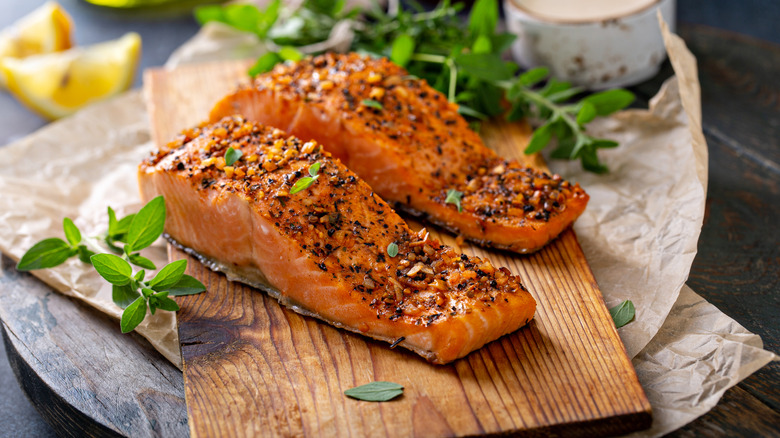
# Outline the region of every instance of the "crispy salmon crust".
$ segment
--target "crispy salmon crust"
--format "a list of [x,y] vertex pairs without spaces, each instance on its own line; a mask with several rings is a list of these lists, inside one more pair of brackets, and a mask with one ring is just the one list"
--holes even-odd
[[[315,139],[369,184],[380,196],[396,205],[482,245],[528,253],[538,250],[572,224],[586,207],[588,196],[580,187],[561,178],[499,157],[488,148],[458,113],[457,106],[422,80],[408,76],[406,71],[386,59],[373,59],[355,54],[326,54],[294,63],[279,65],[271,72],[258,76],[252,84],[240,88],[217,103],[210,114],[213,121],[238,112],[251,120],[278,127],[302,139]],[[454,203],[446,201],[451,190],[461,193],[460,208]]]
[[[424,230],[416,234],[368,185],[314,141],[305,142],[275,129],[234,116],[184,132],[175,140],[146,159],[139,167],[139,185],[144,201],[163,194],[167,209],[166,232],[175,242],[254,284],[260,283],[282,302],[298,311],[352,331],[409,348],[434,363],[446,364],[526,324],[534,315],[536,302],[520,282],[505,268],[496,269],[489,261],[461,254],[431,238]],[[296,182],[308,177],[316,162],[320,166],[311,186],[291,195]],[[241,158],[229,166],[225,161],[228,147],[241,152]]]

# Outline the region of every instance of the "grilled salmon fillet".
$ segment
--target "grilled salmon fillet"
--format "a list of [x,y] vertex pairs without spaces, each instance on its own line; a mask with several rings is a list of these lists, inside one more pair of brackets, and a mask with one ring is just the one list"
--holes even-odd
[[252,120],[278,127],[302,139],[315,139],[372,187],[381,197],[479,244],[525,253],[536,251],[569,227],[586,207],[588,196],[578,185],[502,158],[486,146],[458,113],[457,107],[424,81],[408,76],[406,71],[386,59],[373,59],[355,54],[326,54],[295,63],[279,65],[271,72],[258,76],[251,85],[243,86],[217,103],[210,114],[212,122],[237,112]]
[[[534,315],[536,303],[527,290],[506,268],[497,269],[487,260],[461,254],[429,237],[425,230],[415,233],[372,188],[314,141],[305,142],[276,129],[235,116],[185,131],[178,138],[146,159],[139,167],[140,190],[144,201],[163,194],[168,212],[165,227],[168,236],[212,266],[218,266],[244,281],[262,288],[293,309],[345,329],[409,348],[432,362],[443,364],[461,357],[491,341],[526,324]],[[227,149],[242,152],[235,163],[225,163],[237,154]]]

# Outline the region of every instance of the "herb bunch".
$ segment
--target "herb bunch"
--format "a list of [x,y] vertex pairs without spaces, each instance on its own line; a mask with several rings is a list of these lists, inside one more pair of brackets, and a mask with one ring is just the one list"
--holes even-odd
[[[166,213],[163,196],[158,196],[145,205],[139,212],[117,220],[114,210],[108,206],[108,230],[102,235],[91,240],[83,238],[80,231],[69,217],[63,220],[63,227],[67,241],[57,238],[49,238],[37,243],[24,254],[16,266],[19,271],[26,271],[56,267],[75,255],[83,262],[91,264],[100,276],[112,285],[112,298],[115,304],[124,310],[120,322],[122,332],[127,333],[135,329],[145,318],[147,310],[153,314],[158,310],[179,311],[179,305],[170,297],[202,293],[207,289],[200,281],[184,273],[187,265],[187,260],[179,260],[166,265],[150,280],[145,280],[146,269],[157,269],[152,261],[140,255],[140,251],[148,247],[158,239],[163,231]],[[111,252],[101,252],[98,242],[103,244]],[[143,268],[134,273],[132,265]]]
[[596,117],[610,114],[628,106],[634,99],[633,93],[622,89],[614,89],[575,99],[585,90],[549,77],[548,68],[536,68],[517,75],[518,66],[502,57],[515,39],[515,35],[496,31],[499,17],[497,0],[476,0],[465,22],[459,15],[464,5],[443,0],[434,10],[427,11],[415,4],[407,11],[391,1],[390,13],[376,6],[368,10],[344,10],[344,0],[306,0],[299,9],[282,18],[280,0],[274,0],[264,11],[245,4],[218,6],[206,6],[196,9],[196,17],[201,24],[217,20],[241,30],[255,33],[261,40],[276,46],[279,50],[264,54],[250,70],[252,76],[271,70],[279,62],[300,60],[303,55],[295,48],[326,40],[334,26],[348,23],[355,34],[349,50],[376,56],[384,56],[407,69],[410,74],[423,79],[458,105],[460,113],[475,120],[473,126],[479,127],[479,121],[504,114],[511,121],[527,117],[538,126],[524,152],[529,154],[541,151],[555,138],[557,146],[551,154],[553,158],[580,160],[585,169],[599,173],[608,171],[596,154],[599,149],[617,147],[617,142],[588,136],[584,126]]

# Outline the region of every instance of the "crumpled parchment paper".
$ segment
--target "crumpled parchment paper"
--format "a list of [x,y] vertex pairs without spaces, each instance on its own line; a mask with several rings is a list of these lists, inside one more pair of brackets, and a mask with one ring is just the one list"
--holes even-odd
[[[707,182],[707,151],[701,128],[700,98],[695,60],[680,39],[670,33],[662,22],[666,46],[677,76],[665,84],[647,110],[630,110],[596,121],[589,129],[595,134],[618,140],[622,146],[602,154],[612,172],[602,177],[582,172],[577,163],[550,163],[554,170],[582,184],[592,197],[587,210],[576,225],[577,234],[609,307],[630,298],[637,307],[636,320],[619,331],[654,410],[653,428],[631,436],[658,436],[685,425],[714,406],[726,390],[776,357],[762,348],[761,340],[684,286],[696,251],[696,245],[702,224]],[[62,217],[71,216],[85,235],[98,235],[106,229],[108,204],[122,215],[140,209],[136,180],[136,165],[152,149],[145,107],[139,92],[133,91],[110,101],[97,104],[0,149],[0,251],[18,260],[35,242],[47,237],[62,236]],[[172,55],[168,67],[194,61],[255,56],[267,49],[253,37],[219,25],[209,25]],[[78,298],[119,319],[121,310],[112,303],[110,287],[88,267],[73,259],[59,267],[33,273],[62,293]],[[148,316],[137,331],[174,364],[181,366],[175,317],[167,311]],[[160,266],[167,261],[161,241],[144,253]],[[332,33],[327,47],[342,47],[350,32]]]

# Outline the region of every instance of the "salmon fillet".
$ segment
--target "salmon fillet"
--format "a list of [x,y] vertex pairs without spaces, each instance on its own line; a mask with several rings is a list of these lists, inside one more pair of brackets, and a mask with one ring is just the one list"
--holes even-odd
[[[434,363],[446,364],[526,324],[534,315],[536,302],[519,280],[505,268],[496,269],[489,261],[456,253],[452,248],[442,245],[423,230],[416,234],[368,185],[314,141],[304,142],[279,130],[234,116],[184,132],[175,140],[146,159],[139,167],[140,192],[144,201],[163,194],[168,212],[165,227],[167,235],[177,244],[200,256],[209,266],[222,268],[243,281],[264,289],[294,310],[323,320],[338,327],[409,348]],[[226,155],[229,147],[242,153],[239,160],[228,167]],[[311,178],[311,172],[317,175],[310,186],[293,194],[303,178]]]
[[[406,71],[386,59],[373,59],[355,54],[326,54],[298,62],[279,65],[271,72],[258,76],[252,84],[240,88],[217,103],[210,114],[212,122],[237,112],[251,120],[275,126],[303,139],[315,139],[372,187],[381,197],[414,214],[423,216],[428,220],[479,244],[524,253],[536,251],[569,227],[585,209],[589,197],[578,185],[500,157],[486,146],[457,111],[457,107],[424,81],[408,76]],[[449,194],[452,201],[458,197],[461,193],[460,207],[454,202],[446,202]]]

